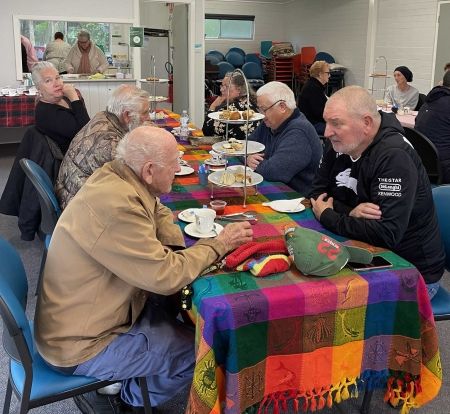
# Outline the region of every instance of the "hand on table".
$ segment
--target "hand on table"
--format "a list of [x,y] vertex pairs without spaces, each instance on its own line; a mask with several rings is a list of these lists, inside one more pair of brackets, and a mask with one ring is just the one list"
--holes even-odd
[[356,217],[356,218],[375,219],[380,219],[381,217],[381,211],[379,206],[375,204],[367,202],[366,203],[362,203],[356,206],[349,214],[349,216]]
[[227,247],[229,251],[233,250],[245,243],[251,242],[253,239],[253,232],[252,227],[250,223],[246,221],[242,222],[229,224],[225,226],[221,233],[215,238],[220,241]]
[[264,160],[264,153],[259,153],[255,154],[252,154],[247,157],[247,166],[254,170],[255,170],[260,163],[260,162]]
[[64,84],[63,87],[63,92],[64,96],[68,98],[71,102],[80,99],[75,88],[72,84]]
[[315,216],[320,221],[320,217],[324,210],[328,208],[334,209],[333,208],[333,197],[329,197],[326,202],[325,199],[327,197],[327,193],[322,193],[315,201],[312,197],[310,200],[312,205],[313,212]]

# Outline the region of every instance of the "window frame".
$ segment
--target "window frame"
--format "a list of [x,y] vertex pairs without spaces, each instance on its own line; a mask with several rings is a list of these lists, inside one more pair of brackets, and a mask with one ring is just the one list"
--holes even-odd
[[[208,20],[219,20],[219,33],[218,37],[208,37],[206,31],[206,27],[205,30],[205,40],[244,40],[242,41],[254,40],[255,30],[255,15],[238,15],[224,14],[220,14],[206,13],[205,16],[205,27]],[[242,21],[251,22],[252,25],[250,37],[237,37],[221,36],[221,22],[226,20],[227,21]]]

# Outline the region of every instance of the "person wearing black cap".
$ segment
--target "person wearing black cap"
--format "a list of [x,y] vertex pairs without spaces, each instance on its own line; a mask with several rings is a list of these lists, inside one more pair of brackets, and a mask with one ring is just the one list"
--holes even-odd
[[413,78],[413,74],[410,69],[405,66],[400,66],[394,69],[394,77],[396,84],[388,87],[386,93],[387,100],[398,108],[402,108],[406,106],[414,110],[418,104],[419,96],[419,91],[415,88],[407,83],[412,82]]

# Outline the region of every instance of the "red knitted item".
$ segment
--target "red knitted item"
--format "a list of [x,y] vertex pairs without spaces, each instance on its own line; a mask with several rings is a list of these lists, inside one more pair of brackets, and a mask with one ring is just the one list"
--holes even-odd
[[225,262],[225,266],[228,268],[234,268],[248,258],[257,253],[264,253],[268,254],[275,253],[281,253],[288,254],[285,242],[283,239],[277,239],[264,242],[250,242],[243,245],[238,248],[226,257]]

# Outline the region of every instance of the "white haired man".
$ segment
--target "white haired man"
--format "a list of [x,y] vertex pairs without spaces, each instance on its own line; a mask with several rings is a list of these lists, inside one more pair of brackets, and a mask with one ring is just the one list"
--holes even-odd
[[265,115],[264,120],[250,136],[250,140],[257,141],[265,145],[264,153],[248,155],[247,165],[269,181],[282,181],[301,194],[306,196],[309,192],[322,155],[322,146],[314,127],[298,109],[296,105],[294,94],[288,86],[280,82],[273,81],[266,84],[257,91],[257,102],[259,112]]
[[358,86],[349,86],[338,91],[327,101],[324,112],[324,118],[326,122],[325,137],[330,140],[332,147],[325,155],[313,185],[311,200],[315,216],[327,228],[340,235],[390,249],[416,266],[424,277],[430,298],[437,292],[444,270],[445,256],[437,221],[428,177],[417,153],[403,135],[403,128],[392,114],[378,113],[375,101],[368,91]]
[[68,150],[62,162],[55,186],[56,194],[63,210],[91,174],[105,163],[114,159],[116,146],[126,133],[137,127],[149,122],[149,108],[148,93],[134,86],[123,84],[114,90],[108,102],[107,110],[96,114],[78,133],[71,142]]
[[152,294],[171,295],[195,280],[203,270],[240,245],[252,240],[253,232],[249,222],[229,224],[216,238],[201,240],[189,248],[184,248],[184,240],[179,226],[173,223],[173,213],[158,200],[160,195],[170,192],[175,173],[180,171],[176,139],[170,133],[157,127],[143,126],[131,131],[119,144],[116,159],[100,168],[90,177],[62,214],[53,233],[44,271],[41,294],[39,294],[35,320],[36,341],[39,352],[48,363],[64,372],[104,379],[122,381],[121,398],[136,408],[144,403],[135,377],[147,376],[152,406],[159,406],[191,383],[195,361],[194,346],[194,332],[154,303]]

